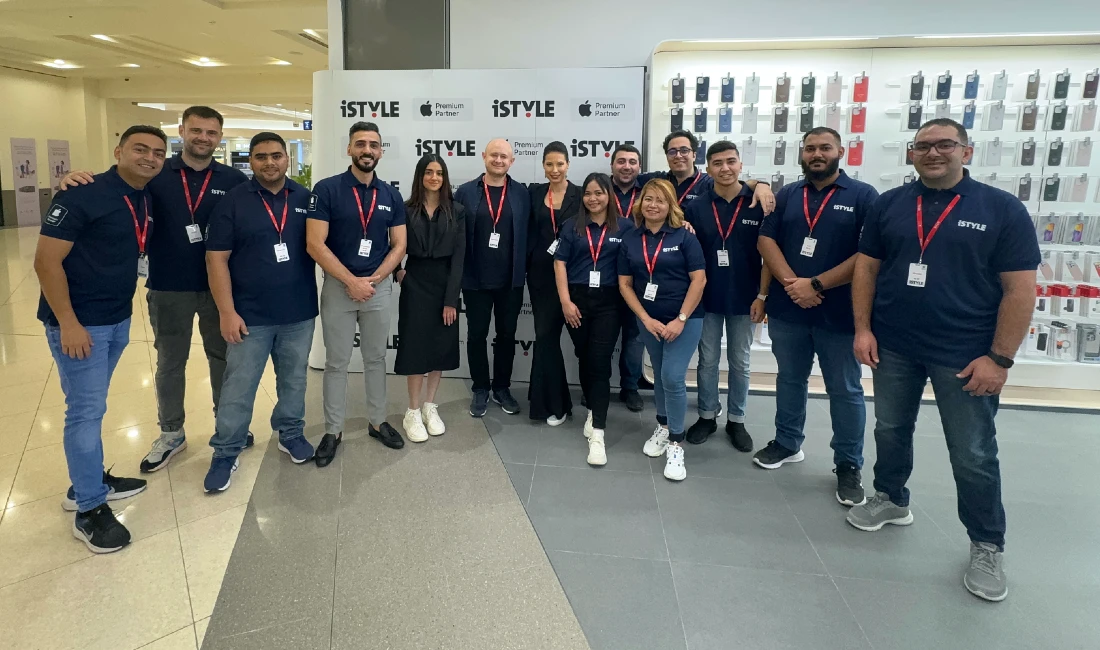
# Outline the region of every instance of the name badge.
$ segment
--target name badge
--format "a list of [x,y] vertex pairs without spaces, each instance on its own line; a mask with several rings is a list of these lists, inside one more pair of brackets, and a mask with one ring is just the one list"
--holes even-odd
[[729,256],[727,250],[722,249],[717,251],[718,267],[729,267]]
[[362,239],[359,246],[358,255],[364,257],[369,257],[371,252],[372,246],[372,240],[368,239]]
[[909,266],[909,271],[907,285],[913,287],[917,287],[921,288],[925,287],[927,275],[927,265],[919,263],[911,263]]
[[805,237],[803,245],[801,251],[801,255],[808,257],[813,257],[816,248],[817,240],[811,237]]
[[142,254],[138,259],[138,264],[137,271],[139,277],[146,278],[148,277],[149,269],[149,261],[146,255]]
[[647,284],[644,293],[644,299],[651,301],[655,300],[655,299],[657,293],[658,285],[651,282]]
[[500,233],[495,232],[490,235],[489,242],[489,248],[494,249],[499,248],[500,238]]
[[188,237],[189,243],[197,243],[202,241],[203,239],[200,227],[198,224],[191,224],[185,227]]
[[558,248],[559,244],[559,240],[555,239],[552,243],[547,250],[548,254],[553,255],[555,254]]
[[601,285],[601,273],[598,271],[590,271],[589,274],[589,288],[599,288]]
[[277,262],[284,262],[289,261],[290,257],[288,251],[287,244],[283,243],[278,244],[274,245],[274,249],[275,255]]

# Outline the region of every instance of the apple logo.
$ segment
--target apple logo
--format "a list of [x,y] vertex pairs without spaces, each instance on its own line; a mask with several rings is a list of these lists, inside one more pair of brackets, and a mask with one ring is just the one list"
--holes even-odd
[[584,103],[578,106],[578,112],[581,117],[590,117],[592,113],[591,112],[591,107],[588,100],[584,102]]
[[432,114],[432,107],[430,101],[426,101],[420,108],[420,112],[423,117],[430,117]]

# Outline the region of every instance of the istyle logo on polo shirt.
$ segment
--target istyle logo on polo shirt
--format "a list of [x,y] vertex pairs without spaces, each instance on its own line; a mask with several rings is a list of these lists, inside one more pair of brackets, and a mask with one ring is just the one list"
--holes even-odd
[[580,140],[573,138],[570,147],[571,155],[576,158],[597,158],[599,157],[610,158],[612,153],[620,146],[624,144],[629,145],[635,145],[633,140],[620,141],[620,140],[609,141],[597,140]]
[[[367,277],[375,272],[389,252],[389,228],[406,225],[405,206],[400,193],[375,174],[369,186],[361,183],[350,168],[345,172],[318,182],[313,191],[318,198],[317,211],[309,213],[309,218],[329,222],[329,231],[326,243],[343,265],[357,277]],[[364,239],[369,240],[369,245],[363,243]]]
[[528,100],[494,99],[492,105],[493,116],[497,118],[534,117],[555,117],[555,100]]
[[[692,225],[706,257],[707,280],[702,303],[707,312],[728,315],[747,315],[758,293],[762,263],[757,247],[760,225],[764,217],[762,206],[750,207],[754,193],[746,184],[742,184],[741,191],[729,202],[717,195],[713,188],[709,188],[698,198],[684,206],[685,218]],[[725,251],[725,264],[720,258],[719,251]],[[722,232],[714,218],[717,211]],[[733,223],[735,213],[738,221]]]
[[342,100],[340,106],[342,117],[347,118],[397,118],[401,117],[400,112],[400,101],[372,100]]

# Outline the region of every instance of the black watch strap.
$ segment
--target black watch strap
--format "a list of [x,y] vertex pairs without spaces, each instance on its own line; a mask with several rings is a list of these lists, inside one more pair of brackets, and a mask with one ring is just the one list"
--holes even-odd
[[811,286],[813,290],[819,292],[823,291],[824,287],[820,281],[816,276],[811,279]]
[[1012,368],[1014,364],[1014,360],[1007,357],[1001,356],[991,351],[986,354],[990,358],[999,366],[1005,369],[1008,369]]

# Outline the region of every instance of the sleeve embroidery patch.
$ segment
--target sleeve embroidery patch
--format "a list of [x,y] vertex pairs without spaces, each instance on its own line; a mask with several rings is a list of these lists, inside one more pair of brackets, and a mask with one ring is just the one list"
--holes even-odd
[[52,205],[48,211],[45,218],[45,223],[52,226],[56,226],[60,225],[67,215],[69,211],[64,206],[56,205]]
[[313,212],[317,211],[318,202],[318,198],[316,194],[311,194],[309,200],[308,211]]

